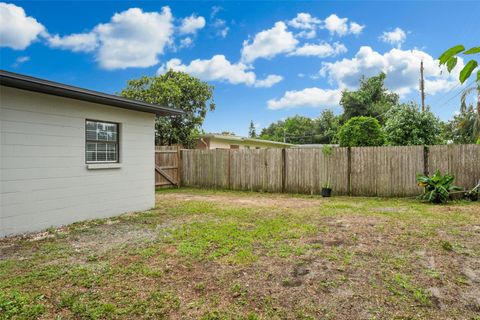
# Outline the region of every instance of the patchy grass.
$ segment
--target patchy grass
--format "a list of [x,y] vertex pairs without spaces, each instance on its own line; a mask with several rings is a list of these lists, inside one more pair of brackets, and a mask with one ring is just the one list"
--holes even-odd
[[115,218],[83,222],[33,235],[0,240],[0,319],[320,319],[480,319],[480,203],[460,202],[442,206],[434,206],[406,199],[357,198],[339,197],[324,199],[317,196],[288,195],[189,189],[157,191],[157,207],[150,211],[128,214]]

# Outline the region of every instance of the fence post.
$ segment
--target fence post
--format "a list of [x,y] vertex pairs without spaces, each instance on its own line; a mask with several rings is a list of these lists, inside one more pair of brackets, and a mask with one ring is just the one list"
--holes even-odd
[[351,173],[351,152],[351,147],[347,147],[347,192],[348,196],[351,196],[351,178],[352,180]]
[[177,187],[180,188],[182,180],[182,162],[181,149],[179,145],[177,145],[177,183]]
[[228,164],[227,183],[227,187],[228,189],[232,189],[231,186],[231,149],[228,149]]
[[282,193],[286,192],[285,191],[286,179],[286,149],[284,148],[282,148],[282,177],[281,175],[282,181]]
[[428,171],[429,163],[429,147],[426,145],[424,145],[423,150],[423,151],[424,171],[424,175],[428,176],[429,174],[429,169]]

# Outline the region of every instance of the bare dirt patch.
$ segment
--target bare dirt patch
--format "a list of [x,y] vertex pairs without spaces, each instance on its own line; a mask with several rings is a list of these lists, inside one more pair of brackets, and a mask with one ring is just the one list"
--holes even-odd
[[188,194],[182,193],[169,193],[165,194],[157,194],[156,198],[157,202],[162,201],[174,200],[179,201],[200,201],[217,203],[231,205],[229,206],[252,207],[277,207],[298,209],[314,207],[321,205],[324,201],[320,199],[308,199],[284,196],[276,194],[272,195],[265,195],[249,197],[247,196],[234,196],[226,194],[218,195],[219,194],[209,195]]

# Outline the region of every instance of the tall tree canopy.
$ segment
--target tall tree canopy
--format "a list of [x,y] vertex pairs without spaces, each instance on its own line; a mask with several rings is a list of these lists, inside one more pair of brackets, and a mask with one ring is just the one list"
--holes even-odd
[[439,144],[443,142],[440,134],[442,130],[440,121],[433,113],[428,110],[422,112],[419,110],[419,106],[413,103],[403,104],[389,110],[386,115],[386,121],[384,127],[385,136],[387,144],[392,145],[430,145]]
[[156,145],[162,145],[181,144],[186,147],[192,147],[194,144],[194,139],[196,135],[200,130],[208,110],[213,111],[215,107],[213,96],[214,87],[200,80],[185,73],[171,70],[162,75],[151,77],[143,77],[139,79],[129,81],[126,88],[121,91],[120,95],[125,97],[150,103],[157,104],[178,109],[185,111],[184,115],[157,118],[155,127],[156,131]]
[[297,115],[271,124],[266,128],[261,131],[260,138],[263,139],[277,141],[284,141],[295,144],[310,144],[314,143],[325,144],[330,144],[335,142],[335,138],[339,127],[339,122],[340,116],[336,116],[331,110],[324,110],[318,118],[313,119]]
[[360,81],[360,86],[358,90],[354,91],[344,90],[339,104],[344,108],[343,121],[346,121],[352,117],[363,116],[373,117],[378,119],[382,124],[384,121],[384,115],[391,107],[398,104],[399,100],[399,96],[396,94],[388,91],[384,86],[384,82],[386,77],[385,73],[380,73],[379,75],[369,78],[362,78]]
[[285,141],[289,143],[300,144],[311,143],[311,138],[315,135],[313,123],[314,123],[311,118],[295,115],[297,116],[290,117],[282,121],[278,121],[269,125],[269,126],[261,131],[260,138],[262,139],[276,141]]
[[385,140],[380,124],[377,119],[370,117],[359,116],[361,117],[354,117],[348,120],[340,129],[338,134],[338,138],[341,147],[373,146],[380,146],[384,144]]
[[249,131],[249,137],[252,138],[256,138],[257,136],[255,125],[253,121],[250,122]]
[[[453,119],[448,122],[447,127],[450,134],[449,138],[455,143],[460,144],[464,144],[475,143],[477,139],[476,127],[478,116],[473,105],[468,106],[464,105],[460,109],[459,114],[455,115]],[[477,138],[480,139],[480,133]]]
[[341,116],[337,116],[330,110],[324,110],[318,118],[314,119],[315,141],[314,139],[313,143],[327,144],[331,144],[336,142],[336,136],[340,126],[340,120]]

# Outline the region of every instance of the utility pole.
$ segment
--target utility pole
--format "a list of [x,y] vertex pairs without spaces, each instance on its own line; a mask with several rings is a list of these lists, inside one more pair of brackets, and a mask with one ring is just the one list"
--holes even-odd
[[421,60],[420,69],[420,86],[421,98],[421,102],[422,112],[426,111],[425,110],[425,94],[424,77],[424,73],[423,60]]

